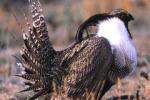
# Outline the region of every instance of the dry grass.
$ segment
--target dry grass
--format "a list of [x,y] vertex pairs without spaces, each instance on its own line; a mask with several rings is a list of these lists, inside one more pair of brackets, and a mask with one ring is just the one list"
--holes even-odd
[[147,86],[146,84],[145,91],[146,99],[149,100],[150,98],[150,80],[148,81],[147,82]]

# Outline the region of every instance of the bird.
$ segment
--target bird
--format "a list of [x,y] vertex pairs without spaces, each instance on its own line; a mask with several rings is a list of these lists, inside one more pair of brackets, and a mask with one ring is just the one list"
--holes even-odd
[[[56,98],[56,100],[65,99],[91,99],[100,100],[103,96],[115,82],[118,77],[122,78],[128,75],[133,69],[131,69],[137,65],[132,66],[136,63],[134,56],[135,50],[131,40],[127,37],[129,32],[129,31],[120,19],[116,16],[119,12],[114,11],[108,15],[115,16],[109,19],[105,18],[102,20],[98,18],[94,23],[98,22],[98,30],[96,34],[89,37],[85,39],[82,38],[82,32],[78,32],[81,30],[83,30],[89,27],[79,27],[79,31],[78,30],[76,36],[77,41],[69,47],[63,50],[59,51],[55,50],[52,45],[48,35],[48,32],[41,5],[39,0],[29,0],[30,7],[32,16],[32,25],[30,25],[28,31],[23,33],[24,44],[20,51],[21,58],[19,58],[21,62],[20,66],[24,68],[24,72],[16,76],[26,79],[25,84],[28,87],[19,92],[25,92],[32,91],[36,93],[28,100],[33,100],[41,96],[45,95],[50,94],[50,98]],[[118,41],[120,35],[125,36],[126,43],[125,47],[130,46],[133,48],[123,48],[122,50],[123,45],[118,43],[124,43],[125,41]],[[112,34],[118,38],[114,39],[107,37],[108,34]],[[127,18],[129,20],[127,15],[123,16],[120,18]],[[107,34],[106,28],[111,30]],[[111,39],[116,40],[113,45]],[[53,91],[57,93],[57,96],[53,95]],[[120,28],[123,29],[124,33],[120,32]],[[113,28],[116,33],[112,33]],[[123,10],[119,13],[125,13]],[[116,25],[120,26],[119,30]],[[115,45],[117,41],[118,45]],[[120,48],[117,46],[120,45]],[[91,23],[91,21],[88,22]]]
[[[123,9],[116,9],[108,13],[96,14],[87,19],[86,21],[79,26],[75,39],[77,43],[82,41],[85,39],[89,38],[90,36],[101,37],[106,38],[109,42],[111,46],[112,56],[113,54],[113,64],[108,74],[109,77],[106,83],[105,82],[106,86],[105,92],[107,90],[116,82],[117,78],[123,78],[127,76],[132,73],[135,69],[137,65],[137,54],[135,46],[133,42],[133,38],[130,32],[128,27],[128,23],[133,20],[134,20],[133,16],[130,13]],[[95,26],[97,30],[96,31],[95,33],[89,34],[87,31],[88,27],[90,27],[91,26]],[[84,37],[85,31],[87,36],[85,36]]]
[[[78,29],[76,36],[76,42],[82,42],[80,41],[84,40],[83,35],[85,30],[90,26],[96,26],[97,30],[97,32],[93,34],[91,34],[91,36],[101,37],[106,38],[109,42],[111,46],[111,50],[114,57],[114,66],[119,66],[115,68],[125,68],[127,69],[122,70],[126,72],[120,72],[120,75],[118,71],[117,73],[120,78],[126,76],[127,73],[127,75],[135,69],[137,64],[137,54],[135,46],[133,42],[132,36],[129,30],[128,25],[129,21],[134,20],[133,16],[125,10],[123,9],[117,9],[109,13],[97,14],[93,16],[88,19],[83,23],[82,23]],[[86,38],[90,35],[87,33],[88,34]],[[130,68],[126,68],[128,66]],[[112,76],[115,77],[117,76]],[[116,70],[117,72],[117,69]],[[119,69],[118,70],[119,72]]]

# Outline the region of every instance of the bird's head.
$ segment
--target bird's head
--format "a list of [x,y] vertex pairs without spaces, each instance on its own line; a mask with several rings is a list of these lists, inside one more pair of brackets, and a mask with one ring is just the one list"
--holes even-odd
[[113,17],[118,18],[123,21],[126,27],[129,34],[129,36],[132,40],[132,37],[128,27],[128,22],[134,20],[134,17],[127,11],[123,9],[118,9],[111,11],[109,14],[110,18]]
[[120,19],[125,25],[129,34],[129,37],[132,38],[132,37],[129,31],[128,26],[128,22],[132,20],[134,20],[133,16],[127,11],[123,9],[117,9],[115,10],[114,10],[108,13],[97,14],[93,16],[92,16],[79,26],[76,36],[76,42],[80,42],[83,38],[83,34],[86,29],[88,29],[89,26],[95,26],[101,22],[104,22],[110,20],[108,19],[116,18]]
[[113,17],[117,17],[123,21],[123,22],[127,24],[129,21],[134,20],[133,16],[127,11],[123,9],[115,9],[117,10],[113,10],[113,11],[109,13],[110,17],[112,16]]

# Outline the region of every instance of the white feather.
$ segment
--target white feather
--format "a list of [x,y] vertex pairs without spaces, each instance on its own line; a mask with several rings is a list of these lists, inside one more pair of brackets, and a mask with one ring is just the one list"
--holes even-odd
[[134,70],[137,64],[137,55],[135,47],[131,39],[130,37],[129,39],[129,34],[125,25],[123,21],[122,21],[118,18],[114,18],[116,17],[112,18],[99,22],[97,26],[98,30],[96,34],[97,34],[97,36],[101,37],[105,37],[107,40],[108,38],[108,40],[110,44],[112,49],[112,54],[115,49],[117,52],[116,58],[118,62],[116,62],[123,66],[121,66],[119,67],[126,66],[125,60],[123,60],[119,58],[122,57],[124,59],[125,55],[127,56],[127,57],[131,62],[131,66],[129,66],[133,72],[133,68]]
[[99,22],[98,26],[97,24],[98,30],[97,35],[101,37],[104,37],[108,39],[112,46],[113,45],[118,45],[122,42],[130,40],[129,39],[128,32],[124,24],[120,19],[116,18],[110,18],[110,19],[102,21],[103,22]]
[[25,74],[25,69],[22,64],[23,63],[17,63],[17,65],[20,69],[21,70],[21,74]]

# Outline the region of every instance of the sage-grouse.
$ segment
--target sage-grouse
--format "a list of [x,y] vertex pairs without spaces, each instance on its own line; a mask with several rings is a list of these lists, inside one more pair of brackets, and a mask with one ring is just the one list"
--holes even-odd
[[[48,33],[41,6],[39,0],[28,0],[31,8],[32,18],[33,19],[32,24],[29,28],[28,32],[23,33],[24,45],[20,52],[22,59],[22,65],[24,68],[25,74],[16,75],[27,80],[25,83],[28,87],[24,90],[20,91],[22,92],[34,90],[35,94],[29,99],[32,100],[43,95],[50,94],[50,98],[59,100],[70,99],[93,99],[97,100],[101,98],[110,87],[115,83],[117,78],[122,78],[128,75],[133,70],[136,65],[136,52],[134,46],[132,42],[130,33],[128,27],[128,22],[132,19],[131,15],[123,10],[116,10],[110,13],[103,14],[99,14],[92,17],[86,21],[80,26],[76,36],[77,42],[68,48],[61,51],[57,51],[53,48],[48,36]],[[82,38],[83,32],[86,28],[93,24],[97,25],[98,30],[95,34],[97,35],[92,35],[85,39]],[[54,92],[58,94],[54,96]]]
[[[85,30],[90,26],[96,26],[97,28],[97,32],[92,34],[87,34],[86,38],[88,38],[90,36],[101,37],[106,38],[109,42],[111,46],[111,50],[113,55],[113,65],[117,67],[111,67],[116,69],[110,69],[112,70],[110,71],[119,71],[113,75],[110,75],[111,79],[110,77],[111,80],[116,80],[117,77],[122,78],[126,76],[134,70],[137,64],[137,53],[134,44],[132,40],[132,37],[128,27],[128,22],[132,20],[134,20],[133,16],[126,11],[122,9],[117,9],[109,13],[97,14],[91,17],[81,24],[77,32],[76,37],[76,41],[77,43],[82,41],[83,39],[84,41],[83,35]],[[124,69],[122,71],[122,69],[119,68],[122,68]],[[118,69],[115,68],[118,68]]]

